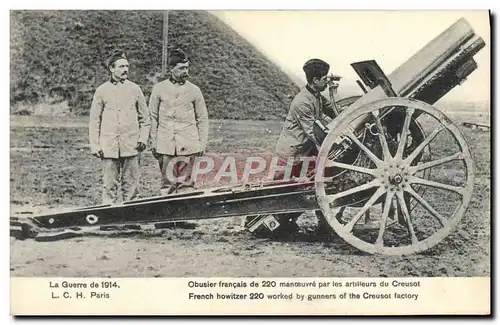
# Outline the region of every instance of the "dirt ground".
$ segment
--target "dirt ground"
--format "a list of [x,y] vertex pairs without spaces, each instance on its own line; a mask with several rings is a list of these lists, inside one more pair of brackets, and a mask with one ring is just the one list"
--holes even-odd
[[[31,239],[23,240],[11,239],[10,276],[134,277],[233,276],[279,277],[298,276],[362,277],[423,276],[490,276],[490,132],[462,128],[473,153],[476,165],[474,194],[468,210],[456,230],[441,243],[424,253],[401,257],[375,256],[363,253],[338,238],[317,237],[314,232],[316,218],[307,212],[299,221],[305,233],[294,238],[276,240],[255,238],[241,228],[238,218],[226,218],[198,221],[196,229],[165,229],[152,233],[144,232],[112,236],[88,236],[52,242],[38,242]],[[38,211],[60,207],[82,207],[100,203],[101,170],[98,161],[90,155],[87,144],[87,127],[85,118],[52,118],[12,117],[11,122],[11,168],[10,175],[11,197],[11,216],[22,211]],[[216,155],[227,153],[243,154],[257,152],[266,153],[272,150],[280,131],[281,122],[211,121],[209,153]],[[159,170],[149,151],[141,159],[142,172],[141,193],[144,197],[156,195],[159,189]]]

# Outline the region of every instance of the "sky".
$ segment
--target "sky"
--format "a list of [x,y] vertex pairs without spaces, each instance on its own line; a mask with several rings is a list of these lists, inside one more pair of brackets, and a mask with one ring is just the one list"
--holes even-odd
[[331,67],[330,72],[343,76],[338,93],[344,88],[360,91],[356,83],[357,75],[349,64],[358,61],[375,59],[387,75],[403,63],[435,37],[462,17],[466,19],[477,34],[485,40],[486,46],[474,57],[479,67],[463,84],[446,95],[447,100],[487,101],[490,95],[490,31],[488,11],[329,11],[211,11],[217,16],[297,80],[304,82],[302,66],[305,61],[313,57],[318,57],[330,63]]

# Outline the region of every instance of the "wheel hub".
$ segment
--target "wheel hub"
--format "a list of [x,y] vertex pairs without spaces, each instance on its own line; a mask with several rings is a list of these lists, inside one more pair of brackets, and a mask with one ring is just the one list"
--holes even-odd
[[408,181],[409,172],[405,167],[400,165],[390,164],[385,167],[382,173],[382,184],[384,184],[387,190],[398,190],[405,187],[405,185]]
[[394,185],[399,185],[403,180],[402,176],[399,173],[394,175],[390,177],[389,176],[390,183]]

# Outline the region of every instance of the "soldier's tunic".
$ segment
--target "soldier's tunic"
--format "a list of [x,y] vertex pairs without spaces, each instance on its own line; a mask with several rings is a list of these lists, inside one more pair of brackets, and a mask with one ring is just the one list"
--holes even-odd
[[[188,81],[181,84],[172,79],[167,79],[155,85],[152,91],[149,103],[152,124],[151,129],[151,146],[160,155],[159,162],[162,175],[162,194],[167,194],[179,190],[193,187],[193,180],[190,178],[195,157],[205,151],[208,139],[209,122],[207,109],[203,95],[199,87]],[[174,166],[171,160],[177,157],[179,163]]]
[[[299,177],[302,165],[300,161],[300,157],[308,157],[317,155],[317,147],[318,143],[314,136],[313,128],[315,120],[319,119],[323,121],[334,116],[333,105],[330,100],[307,85],[295,96],[291,104],[280,135],[276,145],[276,153],[280,158],[281,165],[286,164],[289,158],[294,158],[292,169],[292,176]],[[282,173],[276,175],[275,179],[280,179]],[[308,167],[313,168],[313,163]]]
[[103,150],[103,187],[102,198],[104,204],[116,203],[119,197],[117,193],[120,182],[120,169],[122,172],[122,180],[121,184],[123,193],[122,200],[131,200],[137,197],[139,181],[139,168],[137,142],[147,143],[150,130],[150,119],[147,104],[142,91],[138,85],[128,80],[121,82],[110,80],[97,88],[94,95],[90,111],[89,128],[89,135],[90,145],[94,151]]

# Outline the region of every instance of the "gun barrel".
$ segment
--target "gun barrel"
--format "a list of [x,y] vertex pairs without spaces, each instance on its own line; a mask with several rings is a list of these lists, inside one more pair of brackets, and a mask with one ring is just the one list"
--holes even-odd
[[477,37],[472,39],[463,46],[461,50],[457,51],[454,55],[444,62],[425,78],[418,83],[416,83],[412,89],[409,89],[407,93],[403,95],[423,101],[432,104],[436,102],[452,89],[460,83],[478,67],[473,58],[485,45],[484,39]]

